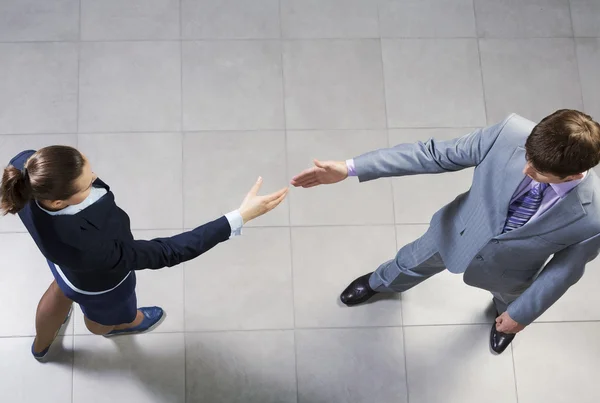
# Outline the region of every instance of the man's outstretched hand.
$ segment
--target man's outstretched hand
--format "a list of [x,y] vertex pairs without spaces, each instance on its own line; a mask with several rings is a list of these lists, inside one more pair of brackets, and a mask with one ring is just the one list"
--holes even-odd
[[277,207],[285,198],[289,189],[288,187],[283,188],[278,191],[268,195],[263,196],[259,196],[258,192],[262,184],[262,179],[260,176],[244,199],[239,209],[239,211],[244,223],[263,215]]
[[347,178],[348,176],[348,171],[346,163],[343,161],[326,161],[322,162],[314,159],[314,167],[305,170],[296,176],[291,180],[291,184],[296,187],[308,188],[324,184],[331,184],[339,182]]

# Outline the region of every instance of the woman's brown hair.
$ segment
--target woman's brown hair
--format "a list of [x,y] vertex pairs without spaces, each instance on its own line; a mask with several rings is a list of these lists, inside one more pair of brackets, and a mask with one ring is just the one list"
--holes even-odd
[[83,172],[85,160],[82,154],[74,148],[66,146],[49,146],[39,150],[28,159],[22,171],[11,165],[5,168],[2,178],[2,183],[0,187],[0,209],[3,215],[9,214],[15,214],[22,210],[30,200],[66,200],[78,192],[75,182]]

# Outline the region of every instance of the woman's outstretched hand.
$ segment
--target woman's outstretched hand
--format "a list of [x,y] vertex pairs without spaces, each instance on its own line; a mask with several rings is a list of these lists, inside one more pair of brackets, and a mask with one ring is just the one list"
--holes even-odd
[[285,198],[288,192],[288,187],[283,188],[276,192],[269,194],[270,195],[259,196],[258,192],[263,182],[262,177],[259,177],[256,183],[252,187],[244,199],[239,209],[240,214],[242,217],[244,224],[254,219],[267,213],[277,207]]

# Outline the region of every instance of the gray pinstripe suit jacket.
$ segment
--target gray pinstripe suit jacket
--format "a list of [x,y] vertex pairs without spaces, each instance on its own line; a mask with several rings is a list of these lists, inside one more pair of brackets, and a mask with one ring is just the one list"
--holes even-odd
[[600,180],[591,170],[582,182],[549,210],[521,228],[502,234],[511,197],[524,177],[522,171],[526,163],[524,145],[535,123],[513,114],[499,124],[478,130],[458,139],[443,141],[430,140],[424,143],[402,144],[391,148],[374,151],[355,158],[356,171],[361,182],[383,177],[454,171],[475,166],[472,188],[435,213],[425,236],[436,245],[448,270],[454,273],[463,273],[466,284],[497,292],[522,294],[507,308],[511,318],[524,325],[531,323],[564,294],[568,288],[580,279],[587,263],[595,258],[600,250]]

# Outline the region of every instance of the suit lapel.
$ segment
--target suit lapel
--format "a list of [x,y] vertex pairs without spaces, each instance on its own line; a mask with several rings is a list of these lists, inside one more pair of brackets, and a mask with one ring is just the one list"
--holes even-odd
[[525,155],[525,149],[522,147],[517,147],[508,162],[504,169],[502,185],[498,187],[498,191],[496,197],[497,202],[496,207],[494,228],[496,228],[498,233],[501,233],[505,223],[510,203],[515,192],[525,177],[523,170],[526,162]]
[[93,184],[96,187],[101,187],[107,190],[108,191],[110,191],[110,187],[104,182],[99,178],[96,178],[96,179]]
[[98,178],[92,183],[96,187],[100,187],[106,189],[108,193],[98,201],[78,213],[77,215],[82,221],[82,228],[91,226],[95,229],[101,229],[106,222],[112,211],[115,206],[114,195],[110,191],[110,187],[104,182]]
[[515,239],[546,234],[555,231],[579,220],[586,215],[583,205],[591,203],[593,192],[593,175],[591,171],[581,183],[553,206],[533,221],[526,224],[522,227],[502,235],[503,238],[510,239]]

